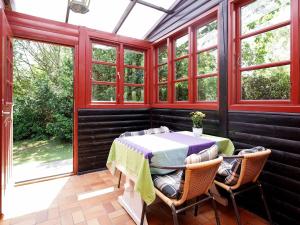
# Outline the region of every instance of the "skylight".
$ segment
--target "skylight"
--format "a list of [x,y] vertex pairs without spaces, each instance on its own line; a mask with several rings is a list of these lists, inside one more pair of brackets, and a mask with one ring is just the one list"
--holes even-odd
[[[68,23],[83,26],[101,31],[112,32],[129,4],[131,0],[91,0],[89,12],[85,14],[80,14],[70,11]],[[159,20],[166,13],[143,5],[139,3],[136,3],[131,12],[123,24],[118,33],[121,35],[142,39],[148,32]],[[68,2],[68,0],[15,0],[15,11],[39,17],[53,20],[61,22],[65,22]],[[143,0],[143,1],[163,8],[168,10],[177,0]]]

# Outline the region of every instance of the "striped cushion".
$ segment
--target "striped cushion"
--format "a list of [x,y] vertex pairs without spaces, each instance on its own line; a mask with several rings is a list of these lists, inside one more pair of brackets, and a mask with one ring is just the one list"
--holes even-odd
[[[224,158],[219,168],[217,173],[216,180],[217,180],[231,186],[236,184],[239,178],[241,167],[242,159],[236,158],[229,158],[231,159]],[[240,151],[239,151],[238,155],[244,155],[249,153],[253,153],[266,150],[264,147],[259,146],[249,149],[244,149]]]
[[118,137],[125,137],[134,136],[138,136],[147,134],[146,130],[142,130],[140,131],[125,132],[123,133]]
[[158,189],[165,195],[170,198],[173,198],[178,199],[180,196],[182,191],[183,185],[182,178],[184,170],[178,170],[176,171],[166,175],[153,175],[152,177],[154,184],[154,186]]
[[190,156],[186,157],[185,162],[187,164],[199,163],[202,162],[214,159],[217,157],[218,153],[218,146],[216,145],[211,146],[211,147],[204,150],[196,154],[191,154]]
[[145,132],[147,132],[147,134],[157,134],[164,133],[168,133],[170,132],[169,128],[165,126],[162,126],[158,128],[153,128],[149,129]]

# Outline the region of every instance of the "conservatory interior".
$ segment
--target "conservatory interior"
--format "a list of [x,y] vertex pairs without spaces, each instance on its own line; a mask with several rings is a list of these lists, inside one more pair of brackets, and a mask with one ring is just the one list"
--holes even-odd
[[[299,224],[300,212],[300,0],[84,0],[0,0],[0,46],[1,126],[0,133],[1,167],[0,224],[19,225],[73,225],[117,225],[142,224],[147,225],[192,224],[255,225],[271,224],[288,225]],[[72,90],[71,97],[61,96],[61,101],[71,98],[70,117],[71,159],[68,172],[58,168],[60,173],[36,179],[24,178],[22,183],[16,183],[12,172],[15,136],[31,131],[31,127],[19,126],[19,130],[15,130],[22,119],[18,110],[29,114],[33,105],[40,107],[38,113],[46,108],[29,102],[26,107],[17,106],[21,101],[26,102],[37,90],[23,92],[23,98],[19,98],[20,81],[24,81],[28,74],[19,68],[21,56],[27,56],[27,63],[36,60],[47,65],[52,52],[44,52],[44,58],[29,57],[25,52],[36,51],[44,44],[68,48],[71,52],[70,63],[55,79],[64,80],[63,73],[71,74],[71,82],[65,89]],[[40,102],[50,104],[52,100],[46,97]],[[59,130],[58,125],[49,126],[50,131]],[[20,51],[16,49],[23,43],[29,44]],[[64,113],[64,106],[54,105]],[[36,82],[38,87],[44,87],[42,82]],[[52,74],[44,73],[44,80]],[[22,176],[31,173],[24,170]],[[35,46],[29,43],[42,43]]]

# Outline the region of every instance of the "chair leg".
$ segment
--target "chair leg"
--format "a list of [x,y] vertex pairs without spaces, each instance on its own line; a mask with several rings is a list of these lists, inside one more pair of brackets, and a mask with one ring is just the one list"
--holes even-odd
[[179,225],[178,218],[176,211],[176,209],[174,205],[171,205],[171,207],[173,218],[174,225]]
[[258,185],[261,196],[261,198],[263,202],[265,209],[267,213],[268,218],[270,225],[271,225],[273,224],[271,216],[266,200],[264,196],[264,192],[263,191],[262,186],[258,181],[257,184]]
[[216,202],[213,196],[212,199],[212,204],[214,211],[217,225],[220,225],[220,220],[219,215],[217,209]]
[[239,213],[237,205],[235,199],[234,195],[232,191],[233,190],[229,190],[231,199],[232,201],[235,213],[237,222],[238,225],[242,225],[241,222]]
[[120,188],[121,179],[122,177],[122,172],[120,171],[118,182],[118,186],[116,187]]
[[[199,204],[195,205],[194,210],[194,216],[197,216],[198,214],[198,205]],[[196,202],[197,202],[201,199],[199,197],[196,197]]]
[[145,224],[144,223],[144,219],[145,217],[147,204],[144,202],[143,205],[141,217],[140,224],[141,225]]

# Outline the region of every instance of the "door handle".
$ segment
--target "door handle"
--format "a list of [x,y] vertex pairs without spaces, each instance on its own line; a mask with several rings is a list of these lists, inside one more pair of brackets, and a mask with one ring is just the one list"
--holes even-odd
[[10,112],[6,112],[2,111],[2,115],[10,115],[11,113]]

